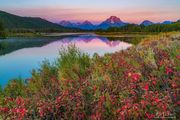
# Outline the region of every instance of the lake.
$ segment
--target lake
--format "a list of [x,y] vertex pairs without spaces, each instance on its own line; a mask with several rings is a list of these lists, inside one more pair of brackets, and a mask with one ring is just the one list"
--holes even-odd
[[79,48],[82,52],[88,53],[92,57],[94,53],[98,53],[99,55],[103,55],[106,53],[113,53],[117,51],[124,50],[132,46],[132,44],[127,42],[123,42],[126,40],[129,41],[133,38],[125,38],[121,37],[119,38],[115,38],[112,40],[105,37],[103,37],[95,35],[90,35],[86,34],[88,35],[77,35],[71,36],[57,37],[53,37],[31,38],[9,38],[5,40],[0,40],[0,84],[1,86],[5,86],[8,82],[10,80],[16,78],[21,78],[25,79],[31,77],[31,70],[34,69],[38,69],[43,60],[47,59],[51,62],[53,62],[58,56],[59,50],[60,50],[62,46],[66,47],[71,44],[75,44],[75,46]]

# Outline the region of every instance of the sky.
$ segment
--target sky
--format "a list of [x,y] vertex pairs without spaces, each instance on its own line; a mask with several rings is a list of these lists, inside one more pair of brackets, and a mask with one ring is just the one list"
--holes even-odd
[[150,20],[154,22],[161,22],[165,20],[169,20],[174,21],[180,19],[180,0],[0,0],[0,10],[12,13],[18,15],[23,16],[40,17],[48,20],[54,22],[58,22],[62,20],[67,20],[75,22],[79,21],[80,22],[87,20],[97,24],[103,21],[109,17],[111,16],[115,16],[119,17],[122,21],[133,23],[139,23],[143,21],[144,20]]

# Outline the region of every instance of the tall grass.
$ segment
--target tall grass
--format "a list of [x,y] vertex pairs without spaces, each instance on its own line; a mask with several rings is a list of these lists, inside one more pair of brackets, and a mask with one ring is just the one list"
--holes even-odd
[[66,48],[62,47],[62,48],[59,53],[59,56],[60,54],[57,64],[58,62],[58,71],[59,79],[72,79],[74,80],[82,78],[80,77],[85,77],[88,73],[88,69],[90,65],[90,59],[89,55],[86,54],[81,52],[80,51],[79,49],[74,46],[76,45],[71,45]]

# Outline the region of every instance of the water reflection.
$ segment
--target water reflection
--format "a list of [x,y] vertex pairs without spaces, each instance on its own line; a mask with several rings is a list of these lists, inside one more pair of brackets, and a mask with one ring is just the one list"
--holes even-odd
[[[132,45],[130,44],[119,40],[115,41],[111,41],[104,37],[95,36],[87,35],[84,35],[80,36],[75,36],[60,38],[50,39],[34,38],[30,40],[26,39],[26,40],[17,39],[12,40],[12,37],[9,43],[6,43],[8,47],[4,48],[7,50],[9,46],[11,47],[16,46],[17,49],[11,49],[13,52],[0,56],[0,85],[5,86],[3,85],[7,84],[8,80],[19,77],[23,78],[27,78],[30,77],[30,72],[33,68],[38,69],[39,65],[44,59],[48,59],[49,61],[53,61],[57,58],[60,48],[63,46],[67,47],[70,44],[74,44],[82,51],[88,53],[91,57],[94,53],[98,53],[99,55],[103,55],[106,53],[113,53],[113,52],[121,50],[126,49]],[[29,47],[28,45],[29,42]]]

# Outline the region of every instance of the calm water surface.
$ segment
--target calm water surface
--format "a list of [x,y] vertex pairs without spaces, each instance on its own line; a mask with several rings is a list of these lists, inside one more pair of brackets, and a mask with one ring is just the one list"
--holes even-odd
[[71,36],[67,37],[51,38],[10,38],[5,41],[7,42],[5,42],[1,40],[0,43],[0,85],[3,86],[7,84],[9,80],[20,77],[25,79],[29,77],[31,77],[31,70],[34,69],[38,69],[41,62],[46,59],[52,62],[57,58],[59,50],[63,46],[67,47],[70,44],[74,44],[83,52],[84,52],[88,53],[91,57],[94,53],[98,53],[99,55],[103,55],[106,53],[111,53],[131,47],[131,44],[126,42],[121,41],[121,37],[116,40],[110,41],[108,38],[90,35],[82,35],[80,36]]

